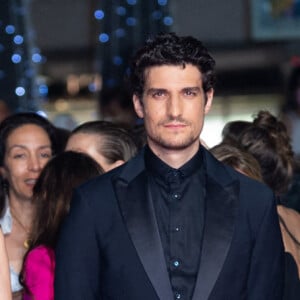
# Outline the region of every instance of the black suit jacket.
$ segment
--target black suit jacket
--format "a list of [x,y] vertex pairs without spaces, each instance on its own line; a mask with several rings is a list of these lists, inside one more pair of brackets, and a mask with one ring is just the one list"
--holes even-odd
[[[72,203],[70,212],[63,226],[56,251],[55,300],[123,299],[128,300],[169,300],[174,299],[170,283],[153,205],[150,200],[144,163],[143,151],[128,163],[85,184],[76,190]],[[283,273],[283,248],[273,194],[266,186],[238,173],[220,163],[204,149],[204,160],[207,172],[205,223],[202,249],[199,270],[192,300],[235,300],[249,299],[262,300],[274,300],[282,298]]]

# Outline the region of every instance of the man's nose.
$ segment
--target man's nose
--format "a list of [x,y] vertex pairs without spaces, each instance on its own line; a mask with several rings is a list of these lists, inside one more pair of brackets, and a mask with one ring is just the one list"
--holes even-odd
[[181,115],[182,113],[182,104],[183,106],[182,99],[177,95],[173,95],[169,98],[168,105],[168,111],[169,115],[173,117],[177,117]]

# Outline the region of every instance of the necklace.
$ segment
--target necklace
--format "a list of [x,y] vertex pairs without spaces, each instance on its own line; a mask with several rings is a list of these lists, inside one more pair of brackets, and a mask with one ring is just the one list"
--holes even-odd
[[26,228],[19,219],[16,215],[15,212],[14,214],[12,208],[10,211],[13,218],[24,231],[26,233],[27,237],[24,241],[23,244],[24,248],[27,249],[30,247],[31,241],[28,237],[29,235],[29,229]]

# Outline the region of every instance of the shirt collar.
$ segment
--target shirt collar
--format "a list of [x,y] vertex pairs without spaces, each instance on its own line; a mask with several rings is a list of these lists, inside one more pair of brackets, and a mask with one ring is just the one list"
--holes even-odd
[[182,180],[189,177],[196,172],[201,170],[203,165],[203,153],[201,145],[196,154],[187,162],[184,165],[177,169],[171,167],[164,162],[158,157],[152,151],[149,146],[145,146],[145,165],[147,170],[151,172],[155,176],[161,178],[163,181],[168,182],[174,178],[174,175]]
[[10,211],[8,197],[6,197],[5,204],[4,213],[2,218],[0,218],[0,225],[2,229],[3,233],[3,234],[7,234],[11,233],[12,229],[12,217]]

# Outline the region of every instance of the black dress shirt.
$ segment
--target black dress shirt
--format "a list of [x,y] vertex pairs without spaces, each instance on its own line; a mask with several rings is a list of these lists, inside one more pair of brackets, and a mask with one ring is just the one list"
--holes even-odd
[[174,299],[187,300],[192,298],[193,293],[199,267],[204,223],[205,197],[205,173],[203,163],[203,157],[201,148],[191,160],[178,169],[175,169],[167,165],[154,154],[149,147],[146,147],[145,156],[145,164],[149,179],[150,190],[154,207],[167,267],[174,296]]

